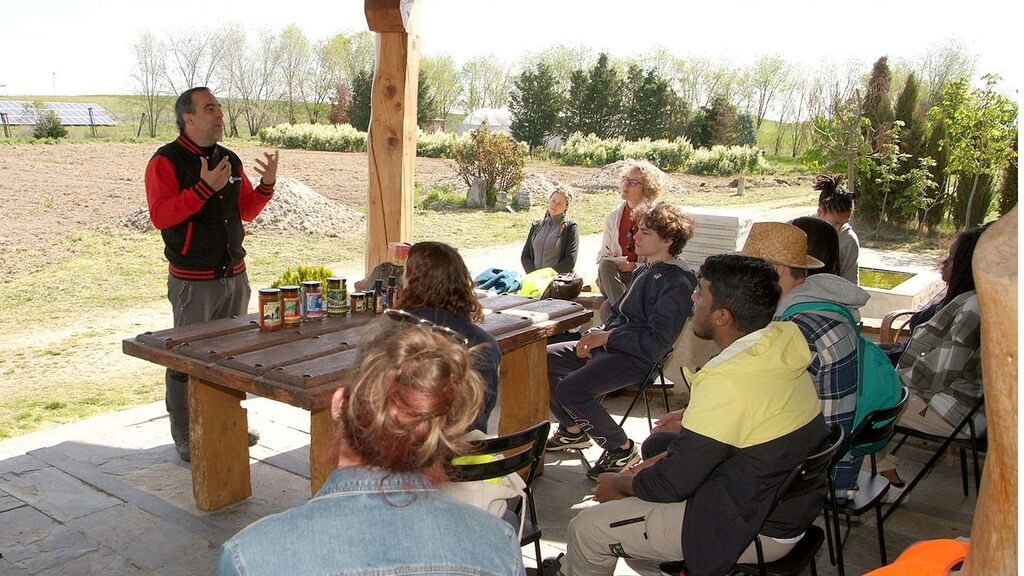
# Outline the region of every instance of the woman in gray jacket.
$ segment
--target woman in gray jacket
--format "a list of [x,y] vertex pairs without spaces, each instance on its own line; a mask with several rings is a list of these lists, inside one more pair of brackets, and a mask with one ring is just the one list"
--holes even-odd
[[570,194],[562,188],[557,188],[549,195],[547,211],[542,219],[534,222],[531,227],[521,255],[521,261],[524,271],[528,274],[538,269],[549,267],[560,273],[573,272],[575,266],[579,244],[579,234],[577,224],[567,218],[566,213],[571,200]]

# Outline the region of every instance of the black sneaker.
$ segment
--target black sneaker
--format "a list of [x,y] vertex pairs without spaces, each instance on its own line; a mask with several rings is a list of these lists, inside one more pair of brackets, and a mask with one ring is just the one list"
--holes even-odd
[[606,450],[602,455],[594,466],[587,472],[587,476],[595,481],[600,474],[608,472],[619,472],[637,463],[641,460],[641,455],[638,446],[631,439],[629,448],[625,449]]
[[540,571],[532,568],[526,568],[527,576],[563,576],[560,568],[561,564],[561,560],[564,556],[564,553],[559,553],[557,557],[544,559],[541,564]]
[[576,434],[569,432],[564,428],[559,426],[553,436],[547,440],[545,447],[546,451],[557,451],[571,449],[582,449],[590,447],[592,443],[587,433],[582,431]]
[[190,445],[186,442],[184,443],[175,443],[175,448],[180,459],[184,462],[189,463],[190,461]]
[[260,435],[258,431],[254,429],[247,429],[247,439],[248,447],[252,447],[256,445],[260,439]]

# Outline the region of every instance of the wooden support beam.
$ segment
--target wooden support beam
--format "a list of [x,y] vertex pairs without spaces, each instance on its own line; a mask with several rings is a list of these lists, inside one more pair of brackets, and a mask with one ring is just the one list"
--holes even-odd
[[338,466],[338,443],[337,424],[331,417],[330,409],[313,410],[310,415],[310,451],[309,456],[311,491],[314,496],[327,478]]
[[194,493],[198,509],[211,511],[248,498],[251,493],[246,410],[239,405],[246,393],[217,385],[190,375],[188,392],[189,402],[191,467]]
[[1018,209],[1015,207],[987,230],[978,241],[973,260],[973,269],[981,311],[982,370],[985,393],[985,409],[988,425],[988,448],[982,481],[971,532],[971,544],[962,574],[988,575],[1018,573],[1017,554],[1018,530],[1017,519],[1018,437],[1017,398],[1018,372],[1018,332],[1017,271]]
[[[546,338],[529,343],[503,355],[499,373],[499,394],[500,404],[499,435],[507,435],[524,430],[547,419],[549,414],[549,386],[547,380],[547,367]],[[537,473],[543,472],[543,459]]]
[[367,277],[375,266],[386,260],[388,241],[412,241],[412,214],[417,128],[417,98],[419,63],[419,40],[414,28],[417,3],[413,0],[365,0],[364,9],[369,29],[377,33],[377,52],[371,99],[371,119],[368,134],[368,163],[369,167],[366,271]]

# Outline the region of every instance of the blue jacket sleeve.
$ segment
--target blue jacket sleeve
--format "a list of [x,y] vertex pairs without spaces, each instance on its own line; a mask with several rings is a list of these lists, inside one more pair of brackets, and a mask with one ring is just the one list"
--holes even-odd
[[[692,306],[691,296],[694,282],[692,275],[676,267],[669,270],[653,269],[634,281],[639,283],[617,303],[622,319],[609,318],[606,326],[622,323],[612,328],[607,344],[607,350],[614,352],[621,352],[653,363],[661,360],[663,355],[673,346],[691,312]],[[642,307],[637,310],[633,298],[642,298]]]

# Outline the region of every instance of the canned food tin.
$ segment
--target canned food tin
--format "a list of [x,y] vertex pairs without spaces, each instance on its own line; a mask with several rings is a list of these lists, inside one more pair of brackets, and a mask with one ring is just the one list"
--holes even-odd
[[281,290],[277,288],[261,288],[259,291],[259,325],[261,330],[268,331],[273,331],[280,330],[282,326]]
[[299,286],[292,285],[280,286],[281,294],[282,318],[283,326],[288,327],[298,326],[301,320],[301,303],[300,290]]

